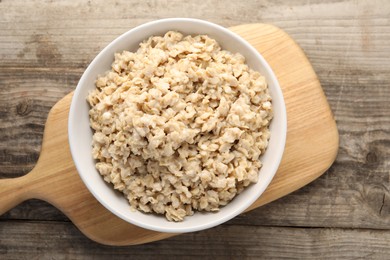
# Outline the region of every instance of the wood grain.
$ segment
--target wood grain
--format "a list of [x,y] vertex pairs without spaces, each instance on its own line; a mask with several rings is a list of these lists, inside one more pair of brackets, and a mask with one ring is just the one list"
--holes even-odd
[[[338,132],[329,107],[316,76],[309,63],[302,51],[286,33],[274,26],[262,24],[248,24],[230,28],[252,44],[264,57],[272,68],[282,89],[286,105],[287,115],[287,139],[282,161],[275,177],[266,191],[249,209],[253,209],[283,196],[303,186],[317,178],[334,162],[338,149]],[[18,178],[0,180],[0,195],[3,199],[0,205],[0,214],[7,211],[19,203],[30,198],[36,198],[44,200],[54,205],[67,215],[82,232],[92,239],[101,243],[112,245],[124,245],[144,243],[172,236],[172,234],[164,234],[147,230],[128,224],[109,212],[97,202],[85,187],[77,173],[70,154],[67,133],[68,117],[70,102],[73,94],[70,93],[58,102],[50,111],[46,125],[41,153],[37,164],[29,174]]]
[[[329,228],[317,229],[278,227],[259,227],[255,229],[249,226],[224,225],[208,231],[185,234],[165,240],[143,245],[122,247],[110,247],[98,244],[86,238],[70,223],[54,222],[49,226],[41,222],[28,222],[18,223],[10,221],[2,230],[10,235],[2,240],[3,249],[0,249],[0,255],[5,252],[10,259],[20,259],[28,255],[30,259],[106,259],[113,256],[117,259],[170,259],[174,258],[185,259],[278,259],[286,258],[307,259],[387,259],[390,252],[390,233],[382,230],[350,230]],[[35,244],[37,240],[41,241],[39,245]],[[345,250],[347,247],[354,250]],[[18,244],[17,241],[24,241]],[[215,234],[220,234],[216,238]]]
[[[310,184],[288,196],[238,217],[228,223],[240,226],[250,226],[255,230],[268,226],[289,227],[307,227],[307,231],[314,227],[339,227],[345,235],[344,243],[333,253],[342,251],[347,259],[361,250],[373,251],[386,239],[384,234],[373,231],[376,237],[363,247],[355,246],[356,240],[365,240],[358,230],[388,230],[390,226],[390,166],[389,162],[390,66],[388,55],[390,51],[390,4],[384,0],[337,0],[249,1],[194,0],[148,1],[60,1],[17,1],[1,0],[0,8],[0,178],[17,177],[29,172],[35,164],[40,151],[44,125],[50,108],[67,93],[73,89],[86,66],[101,48],[121,33],[144,22],[160,18],[178,16],[200,18],[215,22],[227,27],[241,24],[262,22],[276,25],[288,33],[303,48],[319,78],[337,121],[340,137],[340,148],[336,162],[326,174]],[[23,225],[22,232],[29,235],[15,237],[13,245],[7,246],[8,252],[0,258],[10,259],[15,254],[25,259],[42,251],[42,235],[36,237],[37,229],[43,234],[52,229],[52,221],[70,221],[56,209],[44,201],[30,200],[0,217],[0,252],[4,252],[3,241],[9,237],[9,222],[16,226]],[[59,251],[57,259],[94,255],[89,244],[83,244],[73,254],[70,248]],[[202,237],[205,246],[217,240],[229,243],[233,240],[218,230],[210,230]],[[169,240],[147,245],[151,253],[175,251],[178,247]],[[278,258],[280,236],[273,236],[272,231],[266,238],[276,247],[263,248],[263,254],[272,253]],[[74,236],[49,237],[69,246],[85,237],[78,233]],[[16,113],[19,103],[22,108],[24,103],[30,104],[30,113],[23,115]],[[297,258],[303,248],[296,249],[292,245],[287,258]],[[42,225],[36,228],[24,224],[30,220],[40,220]],[[29,251],[22,250],[17,254],[18,248],[25,243],[26,239],[30,241]],[[243,246],[248,251],[255,250],[259,247],[248,242]],[[227,247],[223,255],[233,254],[240,249]],[[114,257],[115,251],[105,247],[99,253],[110,252]],[[65,224],[64,230],[74,230],[73,224]],[[190,247],[192,240],[184,240],[181,245]],[[208,248],[203,251],[217,257],[213,250]],[[132,253],[131,248],[125,248],[120,254]],[[299,234],[291,234],[291,238],[301,241]],[[377,255],[376,259],[384,259],[387,255]],[[57,48],[45,48],[45,42],[52,46]],[[47,35],[46,39],[39,38],[35,35]],[[307,250],[311,247],[309,243],[301,242],[307,245]],[[313,253],[321,249],[313,248]]]

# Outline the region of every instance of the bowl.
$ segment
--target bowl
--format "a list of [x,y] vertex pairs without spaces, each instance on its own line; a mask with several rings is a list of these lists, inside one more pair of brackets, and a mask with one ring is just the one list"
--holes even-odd
[[[125,221],[143,228],[161,232],[176,233],[192,232],[214,227],[231,219],[244,211],[261,196],[273,178],[279,166],[283,153],[285,144],[287,123],[285,106],[282,92],[276,77],[264,58],[245,40],[231,31],[218,25],[202,20],[182,18],[172,18],[159,20],[147,23],[130,30],[117,38],[101,51],[86,69],[79,82],[73,96],[70,108],[68,126],[68,132],[70,148],[73,160],[80,176],[88,189],[99,202],[108,210]],[[125,50],[134,51],[138,48],[139,43],[151,36],[161,35],[170,30],[177,30],[184,34],[198,35],[205,34],[217,40],[223,49],[241,53],[246,59],[247,64],[253,69],[258,71],[266,78],[273,103],[274,117],[270,125],[271,135],[268,148],[261,158],[263,165],[260,170],[258,182],[249,186],[228,204],[215,213],[196,212],[193,216],[188,216],[181,222],[169,222],[164,216],[155,214],[146,214],[139,211],[131,210],[128,202],[122,193],[114,190],[111,184],[106,183],[96,169],[94,160],[92,156],[92,130],[89,124],[89,105],[86,100],[89,92],[95,88],[95,81],[99,75],[109,70],[114,58],[114,53]]]

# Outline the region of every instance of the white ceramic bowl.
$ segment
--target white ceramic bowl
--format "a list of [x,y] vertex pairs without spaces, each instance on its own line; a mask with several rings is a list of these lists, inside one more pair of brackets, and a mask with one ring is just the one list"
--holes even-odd
[[[213,227],[229,220],[241,213],[251,205],[263,193],[276,173],[281,160],[285,144],[287,123],[285,106],[283,96],[277,80],[271,68],[260,54],[247,42],[236,34],[225,28],[215,24],[201,20],[181,18],[173,18],[150,22],[134,28],[120,36],[103,49],[90,64],[82,76],[74,93],[70,108],[68,130],[71,153],[77,169],[84,183],[97,200],[111,212],[124,220],[133,224],[144,228],[162,232],[180,233],[197,231]],[[234,52],[238,52],[244,55],[248,64],[252,68],[261,72],[266,78],[273,101],[274,117],[271,123],[271,135],[269,145],[265,153],[261,158],[263,165],[260,171],[258,182],[246,188],[242,193],[238,195],[227,205],[223,207],[216,213],[201,213],[197,212],[192,216],[186,217],[184,221],[177,223],[167,221],[164,216],[143,213],[138,211],[131,211],[129,204],[122,194],[114,190],[111,184],[106,183],[95,168],[95,163],[91,155],[92,131],[89,125],[89,106],[86,100],[89,91],[94,90],[96,77],[110,69],[114,58],[114,53],[126,50],[134,51],[138,48],[138,44],[152,35],[161,35],[170,30],[177,30],[185,34],[206,34],[215,39],[221,44],[222,48]]]

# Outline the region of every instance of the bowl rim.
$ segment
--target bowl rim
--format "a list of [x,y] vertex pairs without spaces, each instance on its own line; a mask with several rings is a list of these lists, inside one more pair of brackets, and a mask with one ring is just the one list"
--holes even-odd
[[[89,191],[105,208],[115,215],[127,222],[143,228],[155,231],[169,233],[182,233],[198,231],[213,227],[223,223],[233,218],[242,213],[256,201],[264,192],[274,177],[281,162],[285,147],[287,131],[287,114],[282,90],[276,77],[272,69],[264,58],[255,48],[239,35],[220,25],[208,21],[191,18],[166,18],[148,22],[137,26],[127,31],[116,38],[102,49],[99,53],[91,62],[81,77],[74,92],[70,106],[68,122],[68,139],[72,158],[79,175]],[[272,81],[274,85],[273,91],[279,99],[281,110],[279,115],[282,130],[282,136],[278,136],[279,140],[280,152],[276,154],[275,164],[272,168],[272,173],[261,183],[264,183],[263,187],[256,195],[249,198],[244,205],[235,208],[228,214],[226,214],[212,221],[189,227],[184,227],[170,228],[138,221],[122,214],[111,205],[107,204],[102,198],[100,194],[96,193],[92,185],[87,179],[85,174],[82,174],[85,170],[80,161],[76,156],[77,144],[72,137],[74,127],[75,119],[77,112],[76,99],[80,94],[82,87],[85,83],[87,75],[91,72],[96,64],[101,58],[108,51],[119,42],[121,42],[128,35],[148,28],[164,22],[188,22],[205,25],[217,31],[221,31],[230,37],[234,38],[242,45],[246,48],[255,53],[256,57],[269,75],[267,82]],[[192,216],[186,216],[189,218]]]

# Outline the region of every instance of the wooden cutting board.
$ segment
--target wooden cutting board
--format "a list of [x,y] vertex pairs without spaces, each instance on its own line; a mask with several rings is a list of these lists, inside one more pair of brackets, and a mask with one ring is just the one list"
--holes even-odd
[[[314,180],[327,170],[335,159],[338,149],[338,133],[335,121],[316,75],[302,50],[285,32],[274,26],[265,24],[247,24],[230,28],[251,43],[266,59],[274,71],[282,88],[287,109],[288,127],[286,146],[281,164],[272,182],[265,192],[248,210],[253,209],[277,199],[294,191]],[[25,200],[33,198],[44,200],[50,203],[59,209],[70,218],[73,223],[89,238],[103,244],[112,245],[129,245],[145,243],[169,237],[175,235],[146,230],[128,223],[115,216],[103,207],[92,195],[81,180],[72,161],[68,143],[67,128],[68,115],[72,92],[61,100],[51,109],[47,121],[44,134],[41,154],[35,168],[27,175],[17,178],[0,180],[0,215]]]

